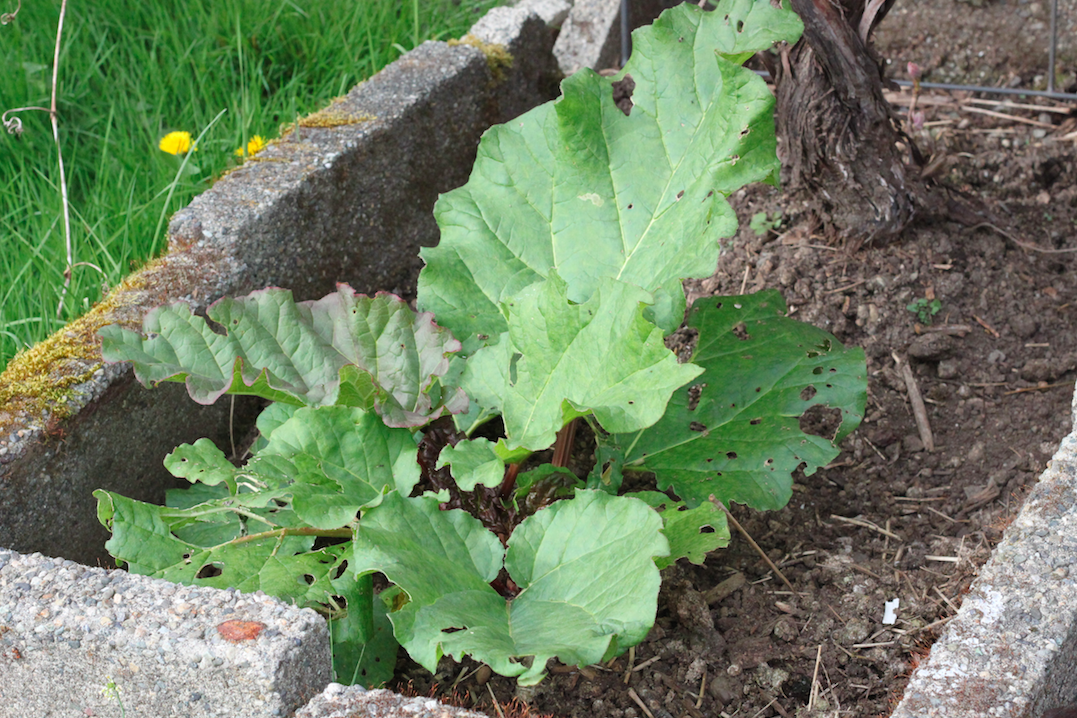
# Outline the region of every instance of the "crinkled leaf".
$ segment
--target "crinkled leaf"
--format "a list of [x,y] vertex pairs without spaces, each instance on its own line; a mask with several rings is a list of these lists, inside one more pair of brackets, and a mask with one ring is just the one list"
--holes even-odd
[[[600,492],[578,491],[575,498],[558,502],[526,519],[511,535],[504,565],[521,590],[513,604],[513,612],[526,593],[526,606],[533,606],[539,626],[568,645],[556,655],[565,663],[582,665],[599,661],[598,646],[610,638],[603,651],[627,649],[643,640],[654,622],[660,578],[653,559],[669,554],[669,543],[661,533],[661,520],[648,506],[631,498],[611,496]],[[583,610],[589,620],[591,636],[560,635],[554,616],[543,617],[544,607],[565,605]],[[519,633],[525,636],[525,625],[520,621]]]
[[[98,499],[98,518],[114,533],[105,546],[113,556],[129,565],[134,572],[191,584],[202,569],[211,564],[221,569],[222,574],[198,580],[198,584],[220,587],[234,586],[243,590],[259,590],[264,579],[261,573],[279,571],[282,561],[292,560],[295,555],[305,555],[315,540],[309,536],[291,536],[284,538],[277,556],[270,556],[279,538],[273,537],[234,544],[227,543],[211,547],[198,546],[180,540],[172,534],[173,527],[185,525],[213,507],[202,505],[187,509],[166,508],[129,499],[110,492],[98,490],[94,494]],[[299,596],[298,587],[284,586],[289,592],[289,597]]]
[[566,296],[566,286],[554,272],[548,280],[521,291],[518,297],[506,305],[510,329],[496,345],[483,348],[471,357],[461,383],[479,403],[502,412],[508,448],[544,449],[553,443],[557,431],[571,418],[591,411],[606,431],[624,432],[648,426],[660,418],[672,392],[699,374],[699,367],[678,364],[675,355],[664,346],[662,331],[644,319],[641,305],[650,301],[650,295],[633,285],[604,278],[595,294],[583,304],[572,304]]
[[[764,1],[726,0],[716,12],[704,12],[688,3],[665,12],[652,26],[634,32],[634,52],[625,70],[636,82],[628,117],[613,103],[611,80],[584,69],[562,82],[562,96],[484,134],[468,184],[441,197],[434,211],[442,232],[440,245],[420,251],[426,265],[419,278],[418,303],[463,340],[466,354],[508,329],[500,308],[527,287],[556,271],[567,282],[569,299],[581,304],[590,298],[605,277],[631,283],[655,294],[654,321],[669,333],[681,322],[685,299],[679,282],[686,277],[707,277],[715,270],[719,238],[731,236],[738,222],[725,197],[747,183],[775,178],[778,166],[773,128],[773,96],[759,77],[734,62],[799,34],[800,22],[790,10],[777,9]],[[756,29],[737,27],[749,15]]]
[[[810,325],[787,318],[785,302],[777,291],[769,290],[753,295],[699,299],[693,306],[687,325],[699,333],[692,361],[706,369],[694,383],[675,392],[662,419],[652,427],[632,435],[600,438],[602,442],[622,447],[625,468],[654,471],[661,491],[670,488],[690,506],[697,506],[713,495],[721,501],[737,501],[763,510],[784,507],[791,494],[791,473],[800,466],[808,476],[838,455],[837,442],[860,424],[866,401],[866,367],[863,349],[845,349],[832,335]],[[828,437],[813,435],[802,431],[799,421],[809,408],[818,406],[834,416]]]
[[497,595],[489,585],[502,567],[504,549],[495,535],[484,528],[478,520],[459,510],[440,511],[437,499],[430,497],[406,498],[392,491],[379,505],[365,512],[353,539],[349,569],[360,575],[377,571],[408,593],[408,602],[390,615],[396,638],[417,661],[435,670],[440,654],[426,636],[416,636],[414,629],[415,617],[419,610],[434,603],[443,596],[461,593],[490,594]]
[[444,390],[436,379],[448,370],[448,356],[460,349],[460,344],[428,314],[416,315],[401,298],[383,292],[374,297],[356,294],[348,285],[339,285],[336,292],[316,301],[295,302],[290,291],[272,288],[254,292],[244,297],[222,299],[210,306],[206,314],[225,330],[219,335],[184,303],[154,309],[143,319],[143,336],[115,325],[101,329],[103,357],[108,361],[132,361],[140,382],[184,381],[194,401],[209,405],[225,393],[257,395],[275,401],[301,405],[340,404],[376,409],[390,426],[419,426],[443,414],[464,411],[468,401],[459,389]]
[[349,522],[363,506],[379,501],[383,492],[394,488],[407,495],[419,480],[420,469],[416,459],[417,449],[414,436],[406,429],[387,427],[376,414],[349,407],[336,406],[303,408],[296,411],[293,417],[274,430],[266,448],[259,453],[259,458],[278,456],[296,464],[295,473],[303,473],[292,487],[295,510],[304,522],[317,528],[336,528]]
[[[380,571],[407,593],[410,601],[390,616],[398,638],[414,659],[433,671],[444,652],[459,658],[466,654],[525,684],[538,682],[544,674],[546,661],[555,656],[567,664],[597,663],[610,651],[624,649],[642,640],[653,624],[660,578],[653,558],[669,552],[658,515],[640,501],[587,491],[536,513],[518,526],[509,541],[504,566],[521,591],[509,603],[488,585],[501,568],[501,543],[474,518],[457,511],[438,512],[436,500],[423,498],[406,499],[391,493],[381,505],[365,513],[354,542],[353,564],[356,572]],[[519,661],[534,657],[529,669]]]
[[660,512],[663,522],[663,532],[670,544],[670,556],[656,558],[655,563],[660,570],[682,558],[686,558],[695,565],[703,565],[708,553],[728,545],[730,537],[726,515],[711,502],[705,502],[690,510],[683,502],[675,501],[660,492],[642,491],[626,494],[641,500]]
[[477,484],[489,487],[498,486],[504,480],[505,464],[495,451],[496,444],[487,439],[479,437],[474,439],[459,442],[455,447],[447,445],[442,449],[435,468],[439,469],[451,464],[451,473],[458,488],[463,491],[472,491]]

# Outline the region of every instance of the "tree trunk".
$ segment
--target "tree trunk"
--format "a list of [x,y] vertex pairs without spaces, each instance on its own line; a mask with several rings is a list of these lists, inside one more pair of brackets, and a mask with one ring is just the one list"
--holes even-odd
[[783,184],[793,195],[808,198],[810,207],[829,229],[835,230],[849,245],[884,244],[895,239],[931,200],[917,167],[907,163],[905,154],[913,147],[884,98],[880,64],[870,47],[871,31],[888,11],[895,0],[790,0],[806,27],[802,38],[794,47],[785,49],[774,73],[777,89],[777,127],[781,142]]

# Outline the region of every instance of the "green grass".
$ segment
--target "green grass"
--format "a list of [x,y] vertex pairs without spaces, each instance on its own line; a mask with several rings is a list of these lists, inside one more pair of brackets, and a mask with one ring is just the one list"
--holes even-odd
[[[59,129],[70,200],[74,262],[93,263],[74,267],[62,317],[57,315],[67,264],[56,154],[47,112],[20,112],[25,131],[20,137],[0,134],[0,370],[17,351],[39,341],[87,309],[109,287],[167,246],[162,222],[239,160],[233,153],[255,135],[276,137],[280,126],[321,107],[422,41],[461,36],[496,0],[206,0],[178,3],[167,0],[69,0],[64,26],[58,90]],[[16,21],[0,28],[0,109],[50,105],[52,64],[59,0],[24,0]],[[182,159],[158,150],[158,141],[171,130],[189,131],[194,139],[226,108],[227,112],[208,131],[168,197]]]

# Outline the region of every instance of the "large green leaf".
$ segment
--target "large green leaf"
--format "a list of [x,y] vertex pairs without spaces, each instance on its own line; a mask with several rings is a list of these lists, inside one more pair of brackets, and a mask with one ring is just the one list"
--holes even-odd
[[406,498],[390,493],[382,504],[366,512],[355,537],[352,568],[359,573],[379,571],[407,593],[409,602],[390,615],[397,638],[415,660],[433,671],[442,654],[471,655],[503,675],[517,676],[524,685],[541,681],[547,660],[555,656],[565,663],[584,665],[602,660],[608,654],[639,643],[654,623],[660,577],[653,559],[670,551],[657,514],[638,500],[582,490],[574,499],[558,502],[523,521],[510,538],[504,565],[520,592],[509,602],[488,586],[502,567],[502,548],[497,538],[472,517],[458,510],[440,512],[433,498]]
[[[332,529],[348,525],[364,506],[378,502],[385,491],[395,489],[408,494],[420,478],[415,437],[406,429],[387,427],[377,414],[346,406],[300,407],[292,416],[274,429],[267,444],[242,468],[234,467],[209,439],[200,439],[193,445],[181,445],[166,458],[165,466],[173,475],[209,485],[224,483],[230,488],[227,499],[237,505],[259,502],[263,507],[270,498],[290,500],[300,522],[315,528]],[[236,493],[238,481],[243,481],[251,493]],[[226,515],[200,521],[231,522]],[[170,503],[174,506],[192,506],[178,497]]]
[[468,401],[460,390],[443,388],[437,378],[448,370],[448,356],[459,350],[460,344],[428,314],[416,315],[401,298],[384,293],[368,298],[341,284],[336,292],[316,301],[294,302],[290,291],[274,288],[257,291],[241,298],[223,298],[209,307],[207,315],[225,330],[220,334],[183,303],[153,309],[143,320],[143,335],[114,325],[101,329],[103,357],[108,361],[131,361],[140,382],[184,381],[193,400],[210,405],[225,393],[257,395],[275,401],[301,405],[338,404],[376,409],[390,426],[419,426],[444,413],[465,411]]
[[[737,501],[763,510],[784,507],[791,494],[791,473],[800,466],[808,476],[840,453],[835,443],[861,423],[866,400],[866,369],[863,349],[845,349],[833,336],[817,328],[785,317],[786,306],[778,291],[770,290],[752,295],[698,299],[690,313],[687,325],[699,333],[692,361],[706,369],[691,386],[676,391],[663,418],[652,427],[633,434],[600,438],[606,452],[619,453],[626,469],[649,470],[655,472],[660,490],[671,489],[691,507],[697,506],[713,495],[721,501]],[[799,420],[810,407],[818,406],[837,411],[841,421],[828,438],[802,432]]]
[[376,414],[348,407],[313,407],[299,409],[292,418],[274,430],[265,449],[257,455],[261,461],[277,456],[294,463],[302,477],[296,477],[292,489],[295,511],[307,525],[328,529],[345,525],[353,519],[361,507],[378,502],[385,491],[394,489],[408,494],[420,478],[415,437],[406,429],[387,427]]
[[[738,222],[725,197],[749,182],[775,179],[778,166],[773,128],[773,96],[759,77],[736,64],[754,52],[799,35],[801,23],[791,11],[776,9],[766,0],[727,0],[711,13],[687,3],[664,13],[652,26],[634,32],[634,52],[625,70],[636,82],[628,117],[613,103],[611,81],[585,69],[562,82],[562,99],[541,106],[484,134],[468,184],[441,197],[434,211],[442,232],[440,245],[420,252],[426,264],[419,278],[418,303],[463,340],[466,354],[507,329],[500,307],[554,270],[567,282],[569,299],[580,304],[590,298],[604,278],[616,278],[655,293],[655,321],[668,332],[681,323],[684,306],[681,279],[710,276],[718,258],[718,240],[733,234]],[[750,17],[755,29],[740,26]]]
[[521,290],[518,296],[506,305],[509,330],[496,345],[482,348],[471,357],[461,380],[470,395],[481,405],[502,412],[506,434],[505,444],[510,448],[544,449],[553,443],[557,431],[571,418],[591,412],[606,431],[625,432],[649,426],[661,417],[672,392],[699,374],[699,367],[678,364],[675,355],[664,346],[662,331],[644,318],[643,307],[652,297],[635,285],[604,278],[593,295],[583,304],[572,304],[566,294],[566,284],[552,271],[549,279]]
[[441,654],[428,646],[430,638],[415,635],[414,622],[419,610],[434,603],[444,596],[458,594],[480,595],[485,593],[500,598],[489,585],[502,567],[504,550],[499,540],[476,519],[461,510],[440,511],[437,499],[430,497],[406,498],[394,492],[388,494],[381,504],[365,512],[353,540],[349,568],[359,575],[379,571],[408,594],[408,602],[390,615],[396,638],[417,661],[434,670]]

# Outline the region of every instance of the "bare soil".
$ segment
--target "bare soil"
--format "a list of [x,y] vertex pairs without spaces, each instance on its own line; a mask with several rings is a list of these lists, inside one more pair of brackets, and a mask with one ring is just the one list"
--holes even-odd
[[[969,95],[926,93],[917,100],[927,123],[916,142],[938,159],[938,180],[984,203],[998,221],[971,229],[939,219],[915,227],[890,247],[849,250],[818,236],[800,207],[773,188],[750,188],[732,198],[744,227],[721,258],[715,276],[689,284],[690,299],[779,288],[795,317],[828,330],[847,345],[863,346],[868,356],[869,396],[865,422],[844,443],[838,460],[811,476],[797,476],[792,500],[784,510],[764,514],[734,506],[734,515],[792,585],[792,592],[739,533],[700,568],[682,561],[665,572],[657,624],[645,642],[609,665],[581,669],[561,667],[527,696],[532,714],[594,718],[682,717],[886,716],[899,700],[908,674],[955,612],[974,577],[1071,424],[1070,406],[1077,372],[1077,278],[1077,114],[1054,102],[1016,101],[1040,106],[1031,110],[972,103]],[[1046,33],[1028,28],[1044,19],[1044,3],[959,3],[952,0],[900,4],[883,25],[878,49],[898,67],[913,59],[927,70],[924,80],[1029,86],[1044,79]],[[497,715],[490,696],[503,703],[515,694],[515,683],[446,661],[434,680],[411,663],[402,664],[403,674],[419,693],[455,691],[465,704]],[[935,446],[929,451],[915,423],[907,387],[894,357],[906,358],[924,402]],[[759,211],[782,216],[781,227],[757,237],[747,223]],[[937,314],[920,317],[906,307],[918,300],[939,302]],[[898,598],[897,623],[883,625],[885,602]],[[894,105],[908,106],[908,91]]]

